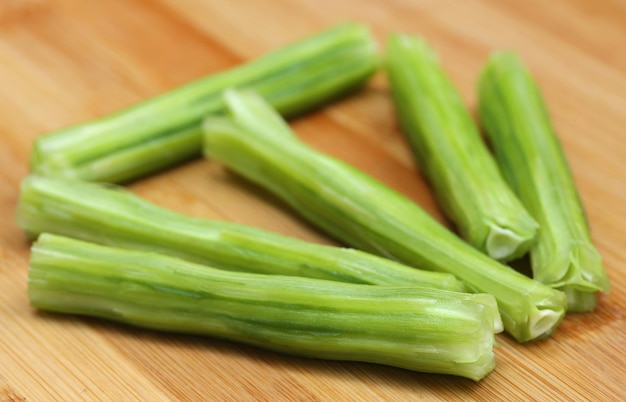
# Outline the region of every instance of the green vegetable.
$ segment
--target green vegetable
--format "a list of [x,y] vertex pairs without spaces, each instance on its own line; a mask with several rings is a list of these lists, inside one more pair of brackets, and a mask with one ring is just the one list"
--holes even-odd
[[518,56],[510,52],[500,52],[493,54],[482,73],[479,83],[479,113],[506,179],[540,225],[538,239],[530,254],[533,277],[539,281],[564,291],[568,296],[568,311],[591,311],[596,303],[596,291],[608,292],[610,285],[599,254],[592,243],[588,224],[578,192],[560,143],[551,124],[549,114],[537,84]]
[[201,155],[201,120],[208,114],[223,112],[222,91],[229,87],[248,87],[262,94],[285,116],[293,116],[315,108],[360,86],[376,71],[378,63],[375,44],[366,27],[359,24],[344,24],[275,51],[239,67],[203,78],[103,118],[59,130],[37,138],[31,156],[31,170],[37,174],[102,182],[125,182]]
[[28,294],[32,304],[40,309],[99,317],[153,329],[213,336],[292,354],[318,358],[379,363],[420,371],[458,375],[479,381],[495,367],[493,324],[497,311],[493,297],[485,294],[477,295],[414,287],[367,286],[306,278],[233,272],[216,269],[153,253],[108,247],[44,233],[33,246],[28,281]]
[[205,122],[205,155],[222,162],[234,170],[276,193],[305,217],[347,244],[424,269],[452,273],[465,282],[474,291],[493,294],[498,302],[505,329],[520,342],[548,336],[560,322],[565,312],[566,299],[564,294],[529,278],[499,263],[468,244],[435,220],[412,201],[358,170],[340,161],[316,151],[297,139],[289,127],[263,99],[253,93],[231,90],[225,96],[232,118],[208,118]]
[[498,260],[508,261],[525,255],[534,241],[538,225],[528,213],[504,180],[494,159],[484,143],[477,128],[456,89],[438,62],[436,54],[423,39],[400,34],[390,35],[387,45],[386,66],[397,113],[404,132],[411,145],[421,170],[429,180],[445,213],[455,224],[461,235],[472,245]]
[[224,269],[310,277],[354,283],[396,285],[417,285],[464,292],[465,286],[452,275],[423,271],[356,250],[315,244],[291,238],[241,224],[189,217],[165,209],[141,199],[123,188],[79,181],[30,175],[23,180],[17,210],[17,222],[27,232],[34,236],[47,232],[108,245],[161,252],[199,263]]

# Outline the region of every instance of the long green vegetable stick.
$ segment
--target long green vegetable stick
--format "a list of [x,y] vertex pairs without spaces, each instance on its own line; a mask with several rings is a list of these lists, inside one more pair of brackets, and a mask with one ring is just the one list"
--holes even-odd
[[537,225],[504,180],[494,159],[484,143],[477,128],[456,89],[440,65],[434,52],[423,39],[395,33],[388,38],[386,57],[386,69],[400,122],[413,150],[422,171],[429,180],[445,213],[455,224],[461,235],[471,244],[496,259],[506,261],[520,257],[527,253],[535,238]]
[[493,324],[497,311],[492,295],[477,295],[414,287],[367,286],[306,278],[233,272],[216,269],[153,253],[108,247],[44,233],[33,246],[28,281],[28,292],[31,303],[37,308],[59,312],[94,316],[159,330],[207,335],[245,343],[282,352],[316,358],[380,363],[419,371],[459,375],[479,381],[495,367]]
[[201,155],[201,120],[209,113],[223,112],[222,91],[230,86],[251,88],[264,95],[285,117],[302,113],[349,92],[365,82],[376,70],[378,61],[374,42],[365,26],[358,24],[344,24],[274,51],[239,67],[203,78],[103,118],[62,129],[37,138],[31,154],[31,170],[37,174],[104,182],[125,182]]
[[588,224],[580,198],[560,143],[551,124],[548,112],[539,89],[530,73],[516,54],[509,52],[498,52],[492,56],[482,73],[479,83],[479,113],[502,169],[509,183],[540,225],[537,244],[531,251],[531,264],[534,278],[553,287],[563,289],[568,296],[568,311],[591,311],[596,305],[596,291],[608,292],[610,285],[599,254],[592,243]]
[[547,336],[555,329],[565,313],[566,298],[563,293],[531,279],[499,263],[468,244],[435,220],[412,201],[360,171],[342,162],[312,149],[298,139],[289,128],[262,98],[253,93],[231,90],[224,95],[233,118],[208,118],[205,122],[205,155],[222,162],[234,170],[269,189],[281,197],[309,220],[350,245],[425,269],[452,273],[476,291],[493,294],[498,302],[505,329],[519,341],[526,341]]
[[30,176],[23,179],[17,211],[17,222],[24,230],[34,236],[47,232],[114,246],[156,251],[224,269],[310,277],[354,283],[400,285],[418,285],[464,292],[465,286],[452,275],[423,271],[356,250],[316,244],[280,235],[241,224],[189,217],[154,205],[121,188],[80,181],[36,176]]

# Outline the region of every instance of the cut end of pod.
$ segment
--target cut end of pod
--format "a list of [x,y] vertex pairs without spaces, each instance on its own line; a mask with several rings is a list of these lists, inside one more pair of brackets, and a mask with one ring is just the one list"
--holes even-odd
[[490,225],[490,229],[485,244],[485,249],[490,257],[500,261],[510,261],[521,257],[527,253],[535,241],[536,225],[525,233],[520,233],[516,231],[496,225]]
[[549,284],[553,287],[558,288],[567,288],[584,292],[597,292],[595,291],[609,292],[610,288],[610,282],[603,266],[601,257],[595,247],[589,244],[576,244],[570,247],[562,248],[557,252],[551,260],[540,263],[543,260],[539,254],[533,261],[533,270],[534,278],[540,282]]

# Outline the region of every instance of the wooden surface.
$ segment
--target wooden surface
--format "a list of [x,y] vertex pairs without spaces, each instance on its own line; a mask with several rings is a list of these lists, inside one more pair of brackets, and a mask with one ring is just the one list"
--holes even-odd
[[[626,95],[626,4],[621,0],[528,1],[505,0],[267,1],[149,0],[0,0],[0,371],[0,401],[95,400],[304,400],[311,401],[364,400],[623,400],[626,396],[625,379],[626,341],[624,316],[626,276]],[[613,286],[611,294],[601,298],[595,313],[568,316],[552,339],[521,346],[504,335],[498,335],[497,370],[480,383],[447,376],[424,374],[369,364],[317,361],[290,357],[224,341],[146,331],[96,320],[38,313],[29,306],[26,291],[29,244],[13,220],[19,182],[28,173],[27,158],[34,138],[49,130],[100,116],[199,77],[231,66],[346,19],[368,23],[381,44],[388,32],[399,31],[422,34],[435,46],[470,107],[475,107],[474,79],[490,51],[506,47],[518,51],[533,70],[542,87],[586,207],[595,241],[603,257]],[[303,140],[368,172],[401,191],[442,220],[431,193],[417,171],[396,124],[384,77],[379,76],[362,93],[292,123]],[[208,161],[198,160],[130,185],[133,191],[156,203],[192,215],[242,222],[316,242],[333,243],[289,211],[280,201]]]

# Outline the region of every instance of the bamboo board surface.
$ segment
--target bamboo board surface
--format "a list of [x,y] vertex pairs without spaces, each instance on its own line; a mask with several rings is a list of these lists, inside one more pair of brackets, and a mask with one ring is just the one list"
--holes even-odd
[[[95,400],[272,400],[336,401],[341,400],[625,400],[626,327],[625,323],[626,245],[626,133],[626,3],[620,0],[528,1],[503,0],[329,1],[275,0],[271,1],[147,0],[0,0],[0,333],[0,401]],[[578,185],[598,247],[613,285],[611,294],[602,296],[594,314],[569,315],[550,339],[521,346],[505,335],[498,335],[497,369],[480,383],[448,376],[425,374],[370,364],[320,361],[291,357],[228,342],[192,336],[158,333],[97,320],[39,313],[30,307],[25,293],[30,243],[13,221],[20,180],[28,173],[27,159],[34,138],[48,131],[101,116],[204,75],[231,67],[276,47],[346,20],[367,22],[381,45],[386,35],[394,31],[421,34],[438,50],[445,66],[471,108],[475,106],[474,84],[477,74],[490,51],[509,47],[519,52],[535,74],[543,90]],[[356,95],[292,122],[301,139],[362,169],[413,199],[445,223],[426,182],[421,178],[397,126],[385,79],[381,74]],[[197,160],[129,185],[134,192],[156,203],[190,215],[242,222],[314,242],[334,244],[332,240],[308,225],[274,197],[227,172],[212,161]]]

